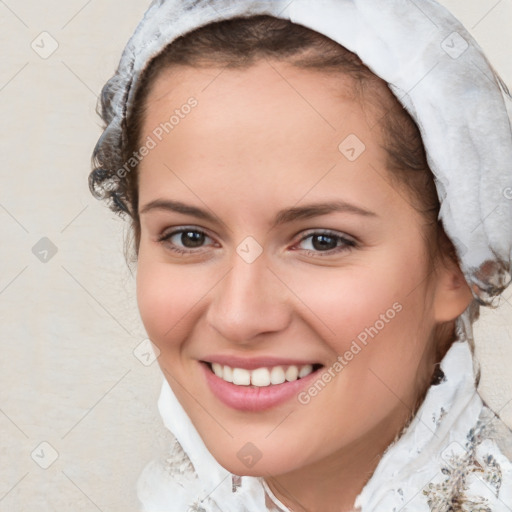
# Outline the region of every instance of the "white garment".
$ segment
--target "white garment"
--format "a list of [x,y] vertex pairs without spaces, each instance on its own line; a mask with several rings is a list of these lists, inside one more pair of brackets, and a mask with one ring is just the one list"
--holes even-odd
[[[355,505],[357,510],[363,512],[508,512],[512,509],[512,432],[481,400],[475,386],[478,370],[473,368],[472,352],[468,341],[462,338],[460,329],[459,336],[440,363],[444,376],[440,383],[431,385],[422,404],[413,419],[397,440],[388,447],[372,476],[358,496]],[[198,433],[164,378],[158,405],[164,423],[177,440],[165,458],[153,461],[143,470],[137,485],[137,492],[145,512],[264,512],[291,512],[272,493],[261,477],[241,476],[239,486],[233,485],[237,478],[220,466],[208,451]]]

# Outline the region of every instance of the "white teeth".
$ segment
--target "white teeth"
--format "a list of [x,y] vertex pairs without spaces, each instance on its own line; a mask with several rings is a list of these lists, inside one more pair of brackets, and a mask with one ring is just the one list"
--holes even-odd
[[236,385],[247,386],[266,387],[270,385],[274,385],[281,384],[287,381],[291,382],[309,375],[313,370],[313,366],[310,364],[298,367],[293,365],[287,367],[277,366],[270,368],[263,367],[252,370],[248,370],[240,368],[234,368],[216,363],[212,363],[212,369],[216,376],[228,382],[231,382]]
[[226,381],[229,382],[233,382],[233,371],[231,367],[225,366],[223,368],[223,375],[219,376],[222,378]]
[[299,372],[299,378],[302,378],[310,374],[313,370],[312,365],[306,365],[302,367]]
[[298,367],[296,366],[291,366],[286,370],[285,377],[287,381],[293,381],[297,380],[298,376]]
[[270,372],[270,380],[271,384],[280,384],[285,382],[285,374],[284,370],[282,366],[275,366]]
[[238,368],[234,368],[232,374],[233,383],[237,385],[250,385],[251,375],[250,371],[249,371],[245,369]]
[[269,386],[271,381],[270,378],[270,373],[267,368],[259,368],[251,371],[251,384],[260,387]]
[[212,363],[212,368],[216,376],[223,378],[223,369],[221,365],[217,363]]

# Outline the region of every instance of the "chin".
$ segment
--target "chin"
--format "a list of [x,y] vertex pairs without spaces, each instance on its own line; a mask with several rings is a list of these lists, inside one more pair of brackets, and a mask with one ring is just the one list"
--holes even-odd
[[[251,445],[246,445],[234,456],[222,456],[218,457],[215,453],[211,452],[214,457],[222,467],[231,473],[240,476],[264,477],[273,476],[290,472],[297,468],[298,461],[292,457],[280,456],[274,452],[270,457],[265,457],[264,453],[255,451]],[[294,462],[290,464],[284,463],[287,459]]]

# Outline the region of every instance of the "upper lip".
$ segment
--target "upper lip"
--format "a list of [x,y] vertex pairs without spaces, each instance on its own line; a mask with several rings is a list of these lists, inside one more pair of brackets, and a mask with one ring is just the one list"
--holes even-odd
[[249,357],[245,357],[230,355],[212,355],[202,359],[202,361],[209,363],[217,363],[222,365],[226,365],[232,368],[240,368],[250,370],[264,367],[285,366],[289,366],[293,365],[298,366],[321,364],[315,361],[307,360],[299,360],[287,358],[282,358],[270,356]]

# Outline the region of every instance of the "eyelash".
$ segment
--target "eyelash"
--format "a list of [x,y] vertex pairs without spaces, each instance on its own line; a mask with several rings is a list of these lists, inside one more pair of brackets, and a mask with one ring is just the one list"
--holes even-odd
[[357,247],[357,243],[352,239],[332,231],[326,230],[313,230],[315,231],[310,231],[301,237],[298,243],[303,242],[308,239],[317,236],[326,236],[335,239],[340,245],[326,251],[322,251],[303,249],[308,255],[312,255],[315,257],[322,257],[329,256],[351,250]]
[[[312,237],[324,235],[336,239],[341,245],[325,251],[320,251],[307,249],[303,249],[307,254],[316,257],[320,257],[329,256],[350,250],[358,247],[357,241],[329,230],[315,230],[309,232],[301,237],[295,246]],[[211,238],[207,233],[200,229],[193,227],[183,227],[161,235],[156,241],[167,246],[169,250],[178,254],[192,254],[200,252],[202,247],[197,250],[193,249],[182,249],[169,242],[172,237],[183,233],[190,232],[202,235],[207,238]]]
[[207,238],[211,238],[202,230],[197,228],[191,227],[184,227],[164,234],[159,237],[157,241],[160,243],[165,245],[172,251],[179,254],[191,254],[199,252],[193,249],[184,249],[180,248],[169,242],[172,237],[179,234],[184,233],[190,232],[197,233],[206,237]]

